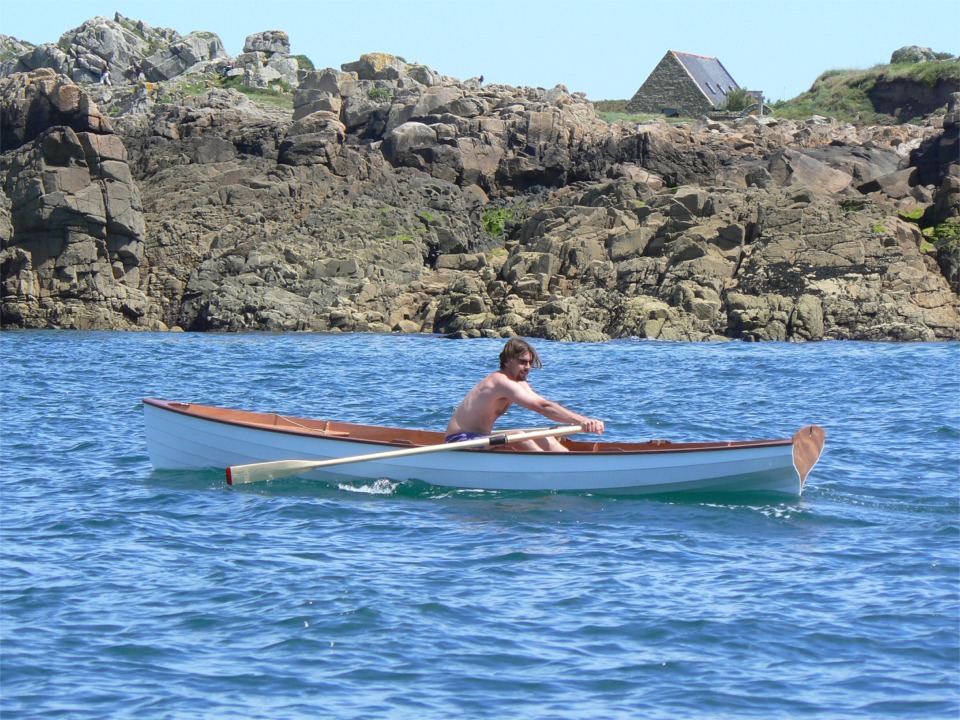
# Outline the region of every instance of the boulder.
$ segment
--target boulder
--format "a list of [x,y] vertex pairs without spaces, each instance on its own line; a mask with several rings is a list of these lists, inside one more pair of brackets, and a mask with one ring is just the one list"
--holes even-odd
[[359,80],[396,80],[406,75],[407,64],[395,56],[384,53],[369,53],[361,56],[358,61],[342,64],[341,68],[344,72],[355,73]]
[[299,85],[294,94],[294,109],[293,120],[297,121],[314,112],[329,112],[339,116],[343,105],[339,86],[341,73],[332,69],[326,69],[321,71],[307,73],[303,81]]
[[858,190],[862,193],[880,192],[893,199],[901,199],[911,196],[912,189],[916,182],[917,174],[916,168],[908,168],[877,177],[870,181],[858,186]]
[[247,36],[243,48],[243,53],[249,53],[262,52],[269,55],[278,53],[288,55],[290,54],[290,41],[287,33],[279,30],[269,30]]
[[824,163],[801,152],[790,149],[785,149],[774,154],[769,163],[769,173],[777,184],[784,186],[802,185],[818,195],[835,195],[850,186],[853,178],[849,173],[831,168]]
[[340,89],[342,102],[341,109],[341,120],[348,130],[362,132],[371,121],[389,112],[395,87],[379,82],[357,80],[352,77],[347,77],[341,81]]
[[279,147],[279,162],[285,165],[313,165],[319,163],[336,168],[336,160],[346,137],[346,128],[339,121],[337,113],[325,111],[316,111],[304,117],[290,127]]
[[143,60],[142,67],[147,78],[152,81],[161,81],[168,80],[183,74],[199,64],[229,57],[218,36],[208,32],[193,32],[188,35],[178,39]]
[[889,64],[914,63],[936,60],[937,56],[930,48],[917,46],[905,46],[893,52]]
[[408,122],[396,128],[384,139],[382,149],[384,156],[391,164],[409,167],[426,167],[435,156],[434,150],[437,144],[437,131],[430,126],[420,122]]
[[31,43],[23,41],[8,35],[0,34],[0,70],[0,76],[6,76],[18,72],[28,71],[37,68],[31,67],[27,67],[20,64],[18,59],[31,53],[36,47]]
[[23,52],[5,68],[2,74],[6,76],[19,72],[29,72],[36,69],[45,68],[53,70],[56,74],[71,75],[74,64],[72,58],[58,46],[53,43],[45,43]]

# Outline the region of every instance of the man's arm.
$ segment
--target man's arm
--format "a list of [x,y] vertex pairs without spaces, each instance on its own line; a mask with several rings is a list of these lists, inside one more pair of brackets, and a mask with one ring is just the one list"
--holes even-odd
[[538,394],[525,382],[516,382],[508,379],[503,382],[505,396],[513,402],[527,409],[542,415],[555,422],[576,424],[581,425],[586,432],[600,434],[605,430],[603,421],[581,415],[567,408],[556,402],[544,398]]

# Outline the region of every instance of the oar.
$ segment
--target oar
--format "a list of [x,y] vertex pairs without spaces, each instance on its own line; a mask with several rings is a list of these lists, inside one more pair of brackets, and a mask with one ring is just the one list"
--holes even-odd
[[544,426],[520,428],[508,428],[496,430],[493,430],[490,435],[493,436],[515,433],[523,433],[537,431],[547,429],[553,429],[558,426],[554,425],[552,426]]
[[311,470],[345,464],[380,460],[438,452],[495,446],[526,440],[557,436],[577,433],[582,431],[581,425],[569,425],[512,434],[505,434],[456,442],[424,446],[323,460],[283,460],[231,466],[226,469],[227,482],[231,485],[271,480],[297,475]]

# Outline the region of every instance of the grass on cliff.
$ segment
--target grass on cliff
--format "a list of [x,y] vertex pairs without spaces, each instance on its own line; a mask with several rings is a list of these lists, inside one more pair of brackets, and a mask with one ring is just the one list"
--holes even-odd
[[245,85],[239,77],[220,80],[222,87],[231,88],[242,93],[255,102],[287,110],[293,110],[293,89],[284,83],[278,83],[268,88],[253,88]]
[[652,120],[665,119],[669,122],[682,122],[690,118],[664,118],[664,116],[659,114],[642,114],[630,113],[627,109],[628,100],[603,100],[594,102],[594,106],[597,117],[606,122],[611,124],[619,120],[635,123],[642,123]]
[[279,83],[268,88],[254,88],[245,85],[240,77],[224,78],[217,76],[205,75],[203,79],[193,80],[179,84],[178,89],[187,96],[201,96],[213,87],[229,89],[233,89],[245,95],[253,102],[275,108],[293,111],[293,93],[291,88],[283,83]]
[[[960,60],[932,60],[924,62],[880,65],[865,70],[849,69],[830,70],[820,75],[809,90],[791,100],[778,102],[773,106],[775,115],[786,119],[801,120],[816,115],[833,117],[842,121],[875,124],[893,124],[899,122],[893,116],[875,112],[869,98],[869,93],[878,82],[900,79],[909,79],[933,87],[939,80],[949,80],[960,84]],[[908,121],[913,118],[901,118],[900,122]]]

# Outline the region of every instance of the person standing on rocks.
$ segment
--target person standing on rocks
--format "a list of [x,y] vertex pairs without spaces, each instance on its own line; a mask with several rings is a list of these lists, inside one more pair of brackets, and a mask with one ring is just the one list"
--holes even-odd
[[103,65],[101,78],[100,79],[100,84],[103,85],[111,86],[112,84],[110,77],[110,70],[108,64],[104,63]]
[[[454,442],[488,436],[492,433],[494,423],[514,403],[540,414],[553,421],[580,425],[586,432],[601,434],[605,428],[603,421],[586,417],[542,397],[531,388],[526,380],[532,367],[541,368],[542,364],[536,350],[522,338],[511,338],[500,353],[500,369],[480,381],[467,395],[457,408],[446,429],[446,442]],[[533,451],[567,451],[557,438],[549,437],[515,443],[518,448]]]

